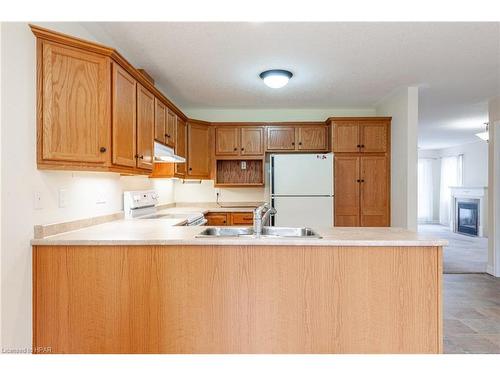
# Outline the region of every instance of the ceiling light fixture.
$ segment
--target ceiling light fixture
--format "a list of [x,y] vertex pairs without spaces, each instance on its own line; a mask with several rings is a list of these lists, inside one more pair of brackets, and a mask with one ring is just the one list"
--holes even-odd
[[268,70],[260,73],[260,77],[268,87],[277,89],[285,86],[293,75],[290,71],[278,69],[274,69],[272,70]]
[[484,132],[476,133],[475,135],[484,141],[488,142],[489,140],[489,136],[488,123],[485,123],[486,127],[486,130]]

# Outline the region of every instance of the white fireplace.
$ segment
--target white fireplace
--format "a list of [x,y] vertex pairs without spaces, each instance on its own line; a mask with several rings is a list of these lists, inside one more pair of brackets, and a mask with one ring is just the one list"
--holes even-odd
[[477,232],[477,236],[482,237],[487,237],[487,202],[488,194],[487,187],[450,187],[451,194],[450,215],[450,228],[453,232],[474,235],[476,235],[473,228],[476,223]]

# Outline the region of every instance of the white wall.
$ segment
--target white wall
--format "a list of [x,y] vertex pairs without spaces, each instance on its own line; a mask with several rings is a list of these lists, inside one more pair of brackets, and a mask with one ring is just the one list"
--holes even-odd
[[397,91],[385,98],[377,105],[376,112],[378,116],[392,116],[391,137],[391,226],[402,227],[412,230],[416,230],[417,224],[417,138],[418,112],[418,87],[408,87]]
[[488,219],[489,223],[488,260],[487,272],[497,277],[500,277],[500,95],[489,100],[489,147],[488,151],[489,159],[488,170],[489,174],[488,181],[488,198],[489,212]]
[[418,158],[426,158],[432,160],[431,167],[432,165],[433,197],[433,208],[432,223],[439,223],[440,197],[440,189],[441,167],[441,157],[438,150],[418,150]]
[[375,109],[371,108],[353,108],[349,109],[335,108],[302,109],[292,108],[270,109],[241,109],[229,108],[225,109],[183,108],[186,115],[191,118],[217,122],[233,121],[260,122],[274,121],[278,122],[293,121],[325,121],[327,118],[337,116],[372,116],[376,115]]
[[440,157],[463,155],[463,185],[469,187],[488,186],[488,143],[478,139],[477,142],[470,143],[442,149],[438,150]]
[[[216,202],[216,190],[214,187],[214,181],[210,180],[203,180],[200,184],[196,183],[184,183],[180,180],[175,180],[175,202]],[[256,187],[254,188],[220,188],[219,202],[261,202],[266,200],[265,189]]]
[[[151,180],[146,177],[121,177],[117,174],[109,173],[58,172],[40,171],[36,169],[36,121],[35,38],[26,23],[3,23],[1,35],[1,76],[1,179],[2,183],[1,200],[1,325],[2,344],[4,348],[23,348],[31,346],[31,253],[30,240],[33,236],[33,225],[111,213],[122,210],[121,194],[123,190],[155,187],[160,191],[162,204],[174,201],[173,180]],[[104,43],[108,41],[95,38],[77,23],[42,24],[46,27],[80,37]],[[68,207],[58,208],[58,189],[66,189],[68,197]],[[34,192],[41,193],[41,209],[34,209]]]

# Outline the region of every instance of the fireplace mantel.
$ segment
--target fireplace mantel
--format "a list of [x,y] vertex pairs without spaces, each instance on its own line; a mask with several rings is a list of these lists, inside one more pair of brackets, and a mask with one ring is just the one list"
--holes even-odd
[[484,186],[475,186],[471,187],[465,186],[452,186],[450,189],[452,198],[450,203],[450,228],[453,232],[457,232],[457,204],[460,200],[475,199],[479,201],[479,218],[478,237],[487,237],[487,208],[488,188]]

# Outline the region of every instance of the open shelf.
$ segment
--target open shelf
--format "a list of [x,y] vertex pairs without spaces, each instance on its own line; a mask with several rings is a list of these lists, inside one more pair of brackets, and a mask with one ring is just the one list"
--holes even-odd
[[[223,187],[239,187],[264,186],[264,159],[250,160],[240,159],[242,160],[216,160],[216,171],[215,186]],[[242,169],[242,162],[246,162],[246,169]]]

